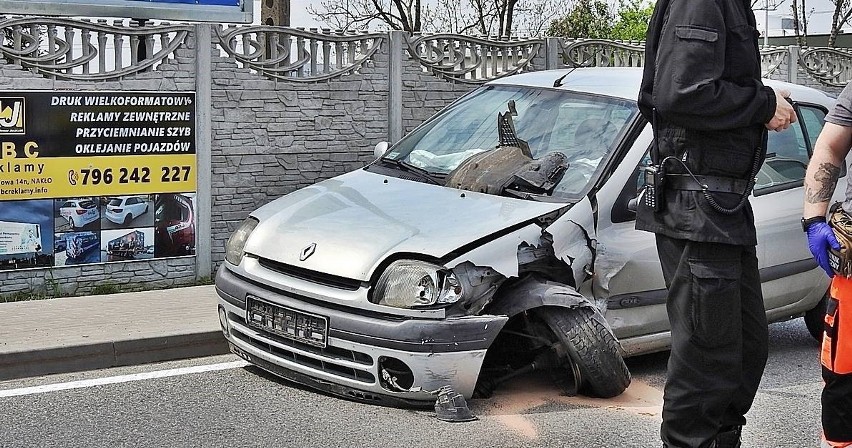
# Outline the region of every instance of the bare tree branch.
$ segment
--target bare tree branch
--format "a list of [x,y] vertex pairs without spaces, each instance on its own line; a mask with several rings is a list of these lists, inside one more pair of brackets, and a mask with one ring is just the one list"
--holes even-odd
[[565,6],[565,0],[435,0],[430,3],[422,0],[321,0],[318,7],[308,6],[307,11],[319,21],[339,29],[365,29],[378,23],[380,27],[417,33],[422,31],[463,33],[476,32],[480,35],[509,37],[519,33],[538,36]]

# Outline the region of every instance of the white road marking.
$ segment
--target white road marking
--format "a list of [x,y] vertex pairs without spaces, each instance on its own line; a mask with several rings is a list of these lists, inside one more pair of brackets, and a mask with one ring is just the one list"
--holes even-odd
[[189,367],[132,374],[100,378],[67,382],[5,390],[0,390],[0,398],[35,394],[65,390],[136,381],[177,376],[195,373],[199,373],[239,368],[244,367],[250,364],[244,361],[235,361],[231,362]]

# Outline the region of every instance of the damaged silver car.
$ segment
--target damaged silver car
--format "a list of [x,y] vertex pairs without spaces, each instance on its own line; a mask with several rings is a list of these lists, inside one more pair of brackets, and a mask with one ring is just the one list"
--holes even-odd
[[[619,396],[631,382],[623,357],[668,349],[670,333],[665,308],[665,289],[652,234],[634,230],[635,204],[644,184],[639,168],[646,164],[653,133],[635,105],[642,69],[594,68],[527,73],[495,80],[462,97],[394,145],[377,144],[376,160],[366,167],[293,192],[254,211],[231,236],[216,280],[221,324],[232,351],[254,364],[289,380],[350,399],[389,405],[432,405],[437,391],[451,389],[466,397],[487,397],[506,379],[535,370],[546,372],[568,393],[607,397]],[[805,168],[832,98],[812,88],[766,81],[790,89],[800,121],[783,133],[772,133],[768,155],[751,198],[757,221],[760,265],[767,315],[771,322],[803,316],[817,335],[828,279],[811,259],[799,224]]]

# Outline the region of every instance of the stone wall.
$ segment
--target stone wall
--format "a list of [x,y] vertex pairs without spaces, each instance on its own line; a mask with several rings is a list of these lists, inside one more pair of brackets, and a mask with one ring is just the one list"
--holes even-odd
[[224,244],[231,233],[252,210],[280,196],[317,182],[358,168],[373,160],[373,146],[387,138],[388,93],[387,80],[388,55],[386,45],[375,54],[371,64],[356,73],[320,83],[277,81],[262,78],[246,69],[238,68],[233,60],[219,57],[213,62],[213,155],[212,259],[216,266],[224,260]]

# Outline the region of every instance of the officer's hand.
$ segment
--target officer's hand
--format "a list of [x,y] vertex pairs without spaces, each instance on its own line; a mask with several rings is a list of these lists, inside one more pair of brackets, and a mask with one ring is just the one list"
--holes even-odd
[[842,247],[837,240],[831,227],[826,222],[816,222],[809,225],[807,229],[808,246],[818,264],[830,277],[834,277],[834,272],[829,263],[828,258],[828,251],[829,247],[838,250]]
[[794,110],[788,99],[790,92],[783,89],[777,90],[773,89],[776,96],[776,107],[774,115],[766,125],[765,125],[769,130],[780,131],[787,129],[790,125],[792,123],[796,122],[797,118]]

